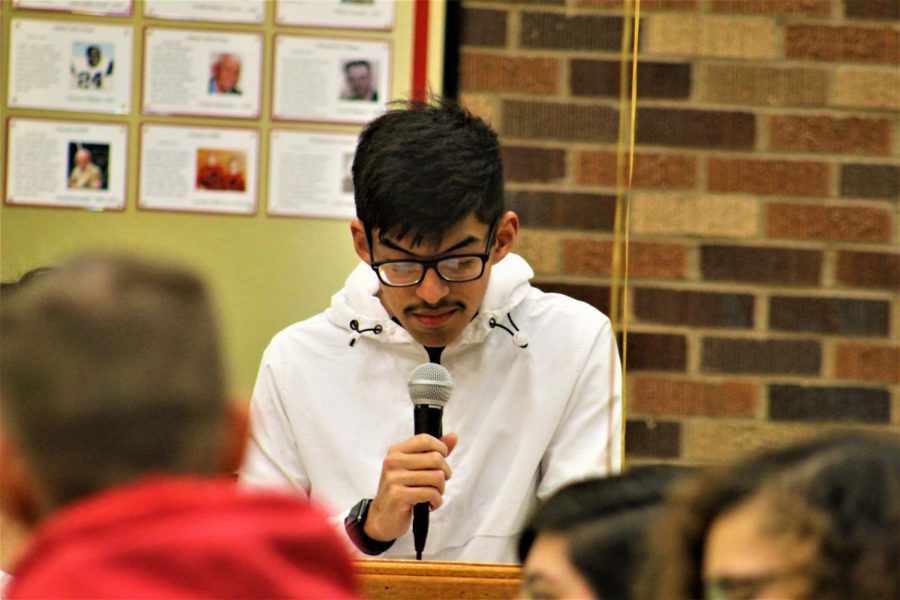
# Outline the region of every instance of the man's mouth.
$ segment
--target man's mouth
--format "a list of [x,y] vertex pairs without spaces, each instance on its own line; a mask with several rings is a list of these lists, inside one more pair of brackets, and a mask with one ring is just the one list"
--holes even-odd
[[426,327],[431,328],[439,327],[447,323],[461,308],[457,306],[446,306],[434,309],[415,309],[408,311],[409,313],[417,322]]

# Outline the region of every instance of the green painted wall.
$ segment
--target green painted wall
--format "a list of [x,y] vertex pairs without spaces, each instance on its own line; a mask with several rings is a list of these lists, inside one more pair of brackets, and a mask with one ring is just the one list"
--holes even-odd
[[134,211],[96,214],[66,209],[40,209],[3,206],[0,211],[0,246],[2,250],[2,276],[4,280],[14,279],[30,268],[56,263],[77,252],[112,248],[133,251],[144,255],[175,259],[196,268],[205,276],[213,291],[222,325],[229,376],[233,393],[249,397],[262,351],[272,335],[285,326],[322,310],[357,261],[350,244],[349,225],[344,221],[196,215]]

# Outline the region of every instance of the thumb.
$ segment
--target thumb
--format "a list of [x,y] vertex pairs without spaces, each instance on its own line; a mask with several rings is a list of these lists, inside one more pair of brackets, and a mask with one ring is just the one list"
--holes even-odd
[[440,440],[447,446],[448,450],[448,456],[453,451],[457,444],[458,440],[458,435],[455,433],[446,433]]

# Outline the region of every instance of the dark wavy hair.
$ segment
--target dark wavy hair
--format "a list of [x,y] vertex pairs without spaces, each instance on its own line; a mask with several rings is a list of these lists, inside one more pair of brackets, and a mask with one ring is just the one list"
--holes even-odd
[[400,240],[412,231],[414,245],[425,239],[439,243],[446,230],[472,213],[484,224],[494,223],[504,212],[504,183],[499,141],[495,132],[486,122],[450,100],[435,98],[427,102],[407,101],[393,103],[391,110],[369,123],[360,136],[352,169],[357,216],[364,225],[369,236],[376,230],[381,237],[391,232]]
[[668,487],[689,472],[688,468],[669,465],[649,465],[633,467],[621,475],[580,481],[561,488],[537,509],[530,519],[520,537],[518,549],[520,559],[523,563],[538,536],[548,533],[566,536],[569,560],[596,594],[601,598],[628,598],[635,570],[643,558],[645,535],[658,515]]
[[900,442],[894,437],[849,433],[841,433],[763,453],[730,466],[711,471],[677,492],[649,551],[649,559],[636,587],[638,598],[673,600],[704,597],[702,576],[706,538],[714,522],[725,513],[754,498],[765,499],[775,534],[791,535],[811,544],[814,550],[802,573],[806,597],[820,599],[879,599],[900,597]]

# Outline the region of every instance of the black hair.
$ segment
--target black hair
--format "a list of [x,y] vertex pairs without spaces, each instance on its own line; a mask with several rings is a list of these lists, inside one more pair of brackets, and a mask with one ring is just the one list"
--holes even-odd
[[372,231],[377,230],[380,237],[392,232],[401,240],[411,231],[413,246],[425,239],[439,243],[446,230],[473,213],[481,223],[491,224],[502,216],[504,209],[503,171],[497,135],[486,122],[449,100],[437,98],[429,101],[406,101],[393,104],[393,108],[370,123],[360,136],[352,169],[357,214],[371,240]]
[[670,510],[660,523],[661,534],[654,539],[646,566],[638,582],[638,598],[695,598],[703,595],[702,569],[707,535],[717,518],[757,495],[763,494],[777,502],[799,504],[799,510],[774,510],[771,515],[785,528],[798,525],[805,519],[815,522],[818,549],[808,570],[812,598],[877,598],[898,597],[900,586],[897,565],[900,558],[900,444],[895,437],[843,432],[764,452],[728,466],[709,471],[673,495]]
[[591,523],[571,536],[568,545],[568,553],[570,562],[588,584],[598,598],[609,599],[627,599],[632,597],[632,585],[646,554],[647,540],[663,510],[660,504],[631,508]]
[[344,71],[349,73],[350,68],[357,66],[365,66],[371,73],[371,63],[367,60],[354,60],[347,62],[344,66]]
[[687,472],[689,468],[670,465],[648,465],[633,467],[621,475],[585,480],[564,486],[537,508],[520,536],[518,549],[520,561],[524,562],[537,536],[544,532],[567,534],[586,524],[634,510],[657,506],[663,501],[667,488],[678,478]]

